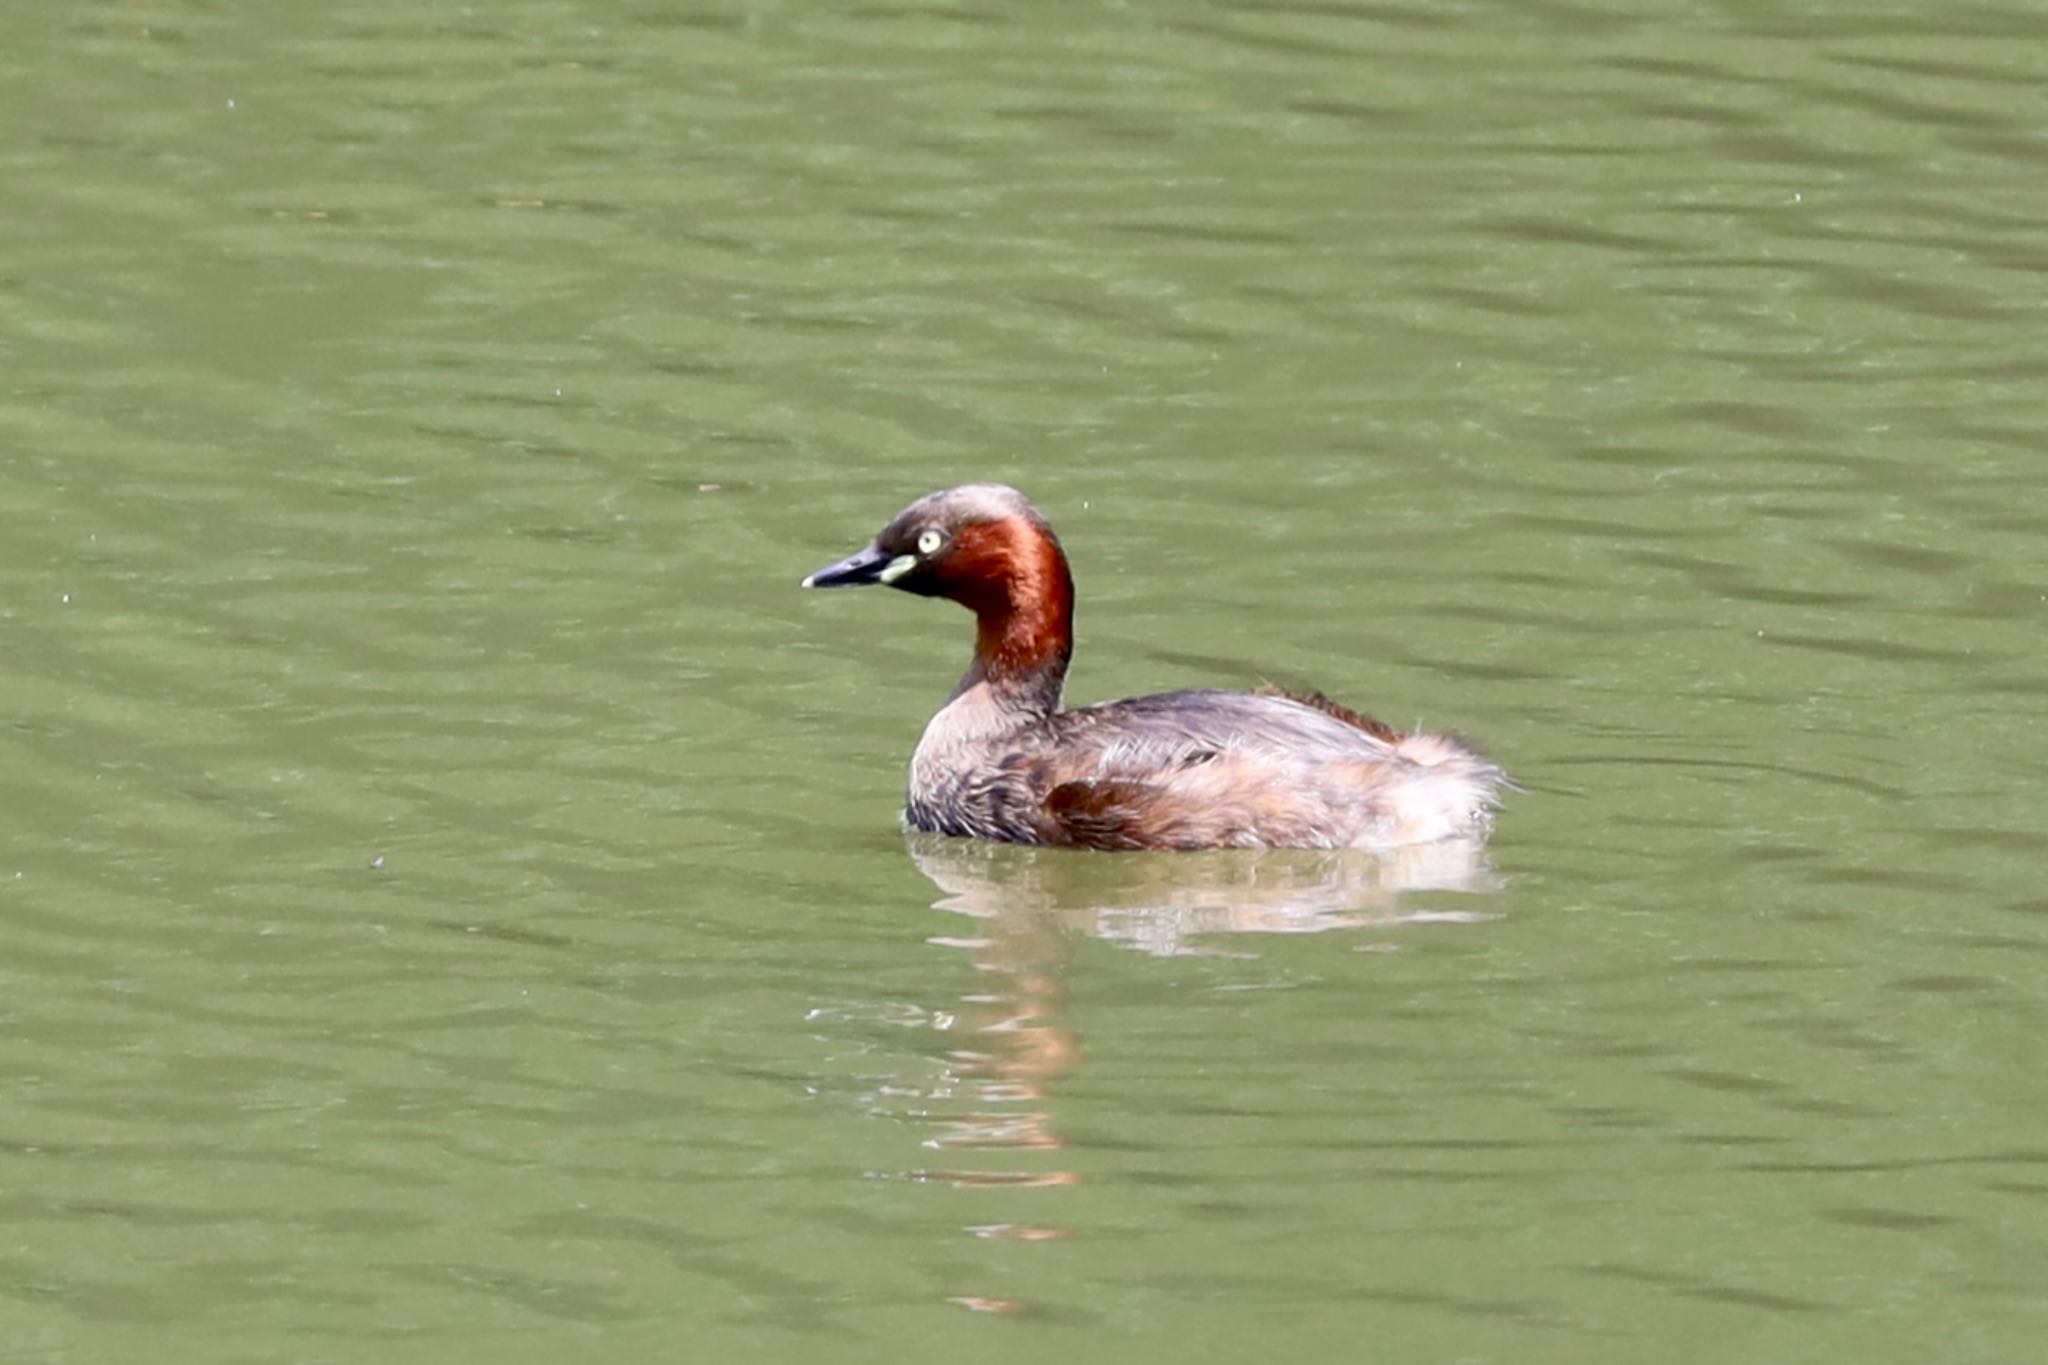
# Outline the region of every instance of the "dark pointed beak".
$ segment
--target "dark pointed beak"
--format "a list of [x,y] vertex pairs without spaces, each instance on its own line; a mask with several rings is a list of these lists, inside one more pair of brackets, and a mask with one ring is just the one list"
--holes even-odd
[[802,580],[801,587],[818,588],[871,585],[890,581],[882,576],[894,561],[894,557],[871,544],[853,555],[816,571]]

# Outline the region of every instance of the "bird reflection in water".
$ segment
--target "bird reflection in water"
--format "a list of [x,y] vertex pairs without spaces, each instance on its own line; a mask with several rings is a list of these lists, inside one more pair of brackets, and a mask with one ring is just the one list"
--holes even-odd
[[1403,909],[1402,895],[1419,891],[1488,892],[1500,886],[1476,838],[1448,840],[1378,852],[1354,850],[1231,850],[1107,855],[993,843],[911,832],[907,845],[916,867],[944,893],[934,907],[976,917],[986,932],[980,938],[937,940],[975,949],[977,966],[989,970],[985,949],[1002,949],[1014,939],[1048,936],[1065,945],[1077,936],[1093,937],[1161,956],[1228,952],[1213,935],[1298,933],[1434,922],[1472,922],[1493,917],[1475,912]]
[[[1217,941],[1231,935],[1300,933],[1493,918],[1473,911],[1406,910],[1400,902],[1413,891],[1490,891],[1498,886],[1476,839],[1413,846],[1387,852],[1279,850],[1107,855],[992,843],[912,831],[907,846],[916,867],[944,893],[934,907],[972,917],[971,932],[933,936],[931,943],[969,953],[978,978],[975,990],[933,1020],[953,1040],[934,1094],[966,1100],[965,1111],[932,1115],[940,1130],[926,1144],[940,1151],[1060,1152],[1066,1145],[1049,1108],[1056,1085],[1084,1061],[1080,1036],[1068,1018],[1065,974],[1078,942],[1089,936],[1158,956],[1230,952]],[[1081,1175],[1034,1161],[1013,1170],[931,1169],[916,1178],[964,1187],[1044,1188],[1078,1184]],[[992,1222],[969,1229],[978,1236],[1043,1240],[1069,1235],[1058,1227]]]

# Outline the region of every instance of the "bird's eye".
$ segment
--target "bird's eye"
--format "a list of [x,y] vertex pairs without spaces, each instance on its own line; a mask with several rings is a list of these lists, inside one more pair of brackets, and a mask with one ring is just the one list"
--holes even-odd
[[944,542],[944,535],[936,529],[926,529],[919,534],[916,544],[919,553],[929,555],[935,552]]

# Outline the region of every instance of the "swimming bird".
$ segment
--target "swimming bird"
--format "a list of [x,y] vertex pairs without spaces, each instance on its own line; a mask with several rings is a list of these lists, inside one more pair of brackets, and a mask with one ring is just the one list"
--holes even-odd
[[905,820],[917,829],[998,841],[1111,850],[1235,848],[1392,848],[1485,832],[1508,778],[1500,768],[1459,737],[1399,731],[1315,692],[1189,689],[1064,709],[1061,696],[1073,649],[1074,589],[1067,558],[1050,524],[1022,493],[1004,484],[976,483],[931,492],[901,509],[862,550],[801,580],[807,589],[877,585],[960,603],[976,616],[976,644],[968,671],[925,729],[910,762]]

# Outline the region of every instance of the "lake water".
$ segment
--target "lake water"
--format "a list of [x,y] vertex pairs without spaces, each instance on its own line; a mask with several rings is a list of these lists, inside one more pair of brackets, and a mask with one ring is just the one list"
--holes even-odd
[[[2043,838],[2048,557],[2048,46],[2037,6],[1474,4],[775,5],[142,3],[22,8],[0,23],[0,639],[0,985],[0,1361],[804,1360],[2027,1361],[2048,1335],[2048,841]],[[972,478],[1018,482],[1061,528],[1081,586],[1076,701],[1176,686],[1305,683],[1388,717],[1476,734],[1522,783],[1484,854],[1092,856],[905,839],[896,820],[905,756],[966,658],[968,620],[944,603],[795,589],[920,491]]]

